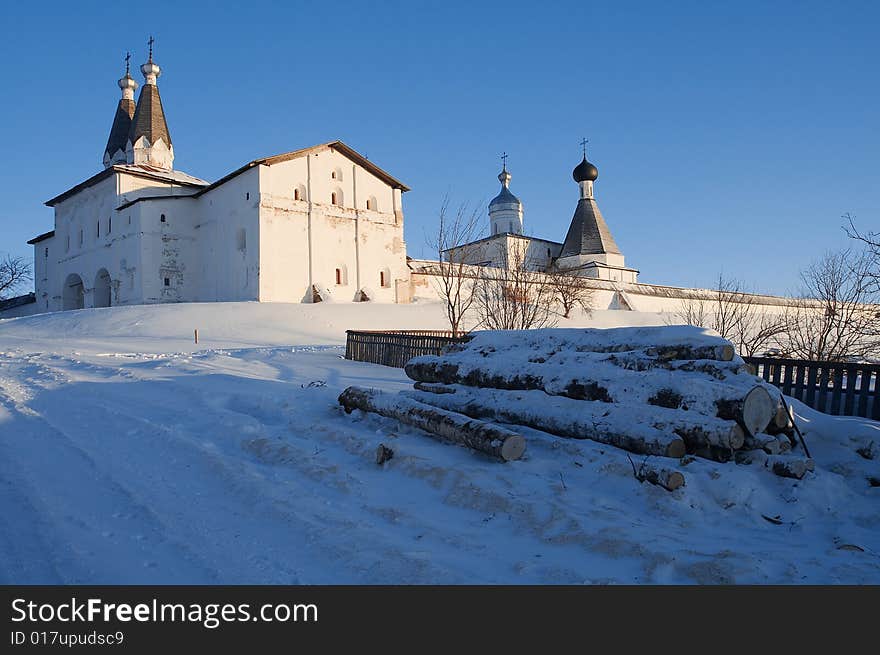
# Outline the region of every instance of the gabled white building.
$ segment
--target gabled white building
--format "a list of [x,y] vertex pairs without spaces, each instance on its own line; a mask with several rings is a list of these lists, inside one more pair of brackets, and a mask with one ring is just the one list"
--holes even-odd
[[174,151],[157,84],[161,70],[153,60],[151,47],[149,61],[141,67],[145,82],[135,105],[136,84],[127,71],[119,83],[122,93],[104,154],[104,170],[45,203],[55,210],[54,229],[27,242],[34,246],[36,311],[164,302],[253,300],[257,301],[308,302],[331,299],[409,302],[410,284],[403,230],[402,194],[409,188],[339,140],[249,162],[212,184],[173,169]]

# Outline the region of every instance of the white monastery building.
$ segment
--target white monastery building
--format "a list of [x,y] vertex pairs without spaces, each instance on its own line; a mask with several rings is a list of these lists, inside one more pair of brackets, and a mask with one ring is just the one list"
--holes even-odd
[[128,71],[118,83],[122,92],[103,157],[104,169],[45,203],[54,209],[54,229],[27,242],[34,246],[35,312],[91,307],[189,301],[247,301],[310,302],[325,299],[409,302],[410,283],[403,229],[402,195],[409,188],[339,140],[250,162],[212,183],[173,169],[174,150],[157,83],[161,70],[153,60],[151,39],[149,60],[141,68],[145,81],[135,104],[137,84]]
[[[148,62],[140,66],[145,80],[135,103],[138,85],[127,70],[118,83],[121,94],[103,157],[104,169],[45,203],[54,209],[54,229],[27,242],[34,246],[34,293],[0,302],[0,315],[4,318],[48,311],[152,303],[224,301],[311,302],[327,300],[399,303],[438,299],[437,261],[409,259],[406,254],[402,198],[408,187],[339,140],[249,162],[212,183],[173,169],[175,154],[157,83],[161,70],[153,60],[151,38]],[[627,267],[622,253],[597,205],[594,192],[599,170],[587,158],[585,140],[583,158],[572,172],[579,198],[563,242],[525,235],[523,203],[512,193],[505,155],[499,179],[502,188],[488,206],[488,236],[443,252],[443,259],[480,267],[510,268],[522,265],[536,271],[565,270],[591,279],[596,308],[675,313],[684,300],[712,300],[716,292],[639,283],[637,270]],[[789,299],[754,295],[755,303],[784,309]]]

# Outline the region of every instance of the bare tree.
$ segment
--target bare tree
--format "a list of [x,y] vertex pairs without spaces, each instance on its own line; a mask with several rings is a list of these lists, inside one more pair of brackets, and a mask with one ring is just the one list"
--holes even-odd
[[512,329],[531,329],[555,326],[556,318],[553,311],[554,293],[546,275],[532,267],[527,259],[527,243],[518,240],[499,253],[500,257],[499,266],[481,266],[476,289],[476,305],[482,327],[499,330]]
[[24,283],[31,279],[31,272],[30,265],[23,258],[10,255],[6,255],[3,259],[0,259],[0,300],[4,299],[16,292]]
[[873,257],[870,251],[858,252],[847,250],[826,253],[821,259],[813,263],[801,273],[802,288],[788,317],[786,335],[786,350],[796,357],[812,360],[843,361],[879,356],[880,335],[877,326],[880,321],[880,300],[872,270]]
[[475,277],[471,270],[472,265],[479,260],[478,246],[473,245],[479,224],[481,213],[479,208],[469,212],[466,205],[460,205],[452,216],[449,211],[449,199],[447,195],[443,200],[439,213],[438,229],[434,238],[429,240],[429,246],[437,253],[438,261],[433,278],[438,293],[445,306],[445,311],[453,336],[459,336],[462,332],[463,321],[475,301]]
[[689,324],[708,328],[717,332],[736,346],[739,353],[744,356],[755,356],[778,342],[787,327],[785,314],[763,311],[756,295],[746,291],[743,284],[739,280],[725,277],[722,272],[718,277],[712,296],[708,298],[693,298],[682,301],[679,311],[674,314],[674,318]]
[[569,318],[571,313],[575,308],[579,308],[587,314],[591,314],[593,309],[594,289],[590,284],[587,278],[577,273],[581,272],[576,269],[561,269],[555,265],[548,268],[545,274],[555,300],[562,310],[563,318]]
[[880,232],[869,231],[861,233],[855,224],[855,216],[849,213],[845,213],[842,217],[848,223],[843,227],[850,237],[863,243],[866,248],[867,255],[869,259],[869,268],[868,273],[875,287],[875,291],[880,291]]

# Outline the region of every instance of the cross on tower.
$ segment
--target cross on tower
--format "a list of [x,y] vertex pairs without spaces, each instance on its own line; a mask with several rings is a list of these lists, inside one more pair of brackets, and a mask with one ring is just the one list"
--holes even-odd
[[588,142],[589,144],[589,140],[585,138],[582,138],[580,145],[582,145],[584,159],[586,156],[586,146]]
[[130,67],[130,62],[131,56],[130,52],[127,52],[125,58],[126,69],[125,71],[127,77],[129,75]]
[[501,158],[503,162],[503,169],[506,170],[506,161],[508,157],[508,155],[505,150],[505,152],[502,153]]
[[149,62],[152,62],[153,52],[154,37],[151,35],[148,42],[149,48]]

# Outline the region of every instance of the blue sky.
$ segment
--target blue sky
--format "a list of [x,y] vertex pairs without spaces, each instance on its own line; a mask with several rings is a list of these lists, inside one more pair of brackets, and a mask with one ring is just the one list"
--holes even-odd
[[15,3],[4,9],[0,56],[4,62],[0,170],[0,252],[32,256],[26,239],[53,228],[52,212],[41,203],[98,171],[118,96],[123,54],[130,48],[136,65],[145,61],[147,37],[156,35],[155,59],[163,68],[160,86],[179,169],[212,181],[249,160],[339,138],[412,187],[404,199],[408,251],[414,256],[428,255],[424,238],[447,191],[454,202],[485,203],[497,193],[501,151],[508,151],[513,190],[524,202],[527,233],[562,241],[578,197],[570,172],[580,159],[580,138],[590,138],[589,156],[599,169],[596,198],[630,265],[641,270],[641,281],[682,286],[708,286],[721,270],[758,290],[782,293],[796,287],[798,270],[825,250],[848,245],[840,215],[851,211],[864,229],[880,228],[878,86],[880,8],[873,2],[613,2],[334,2],[313,3]]

